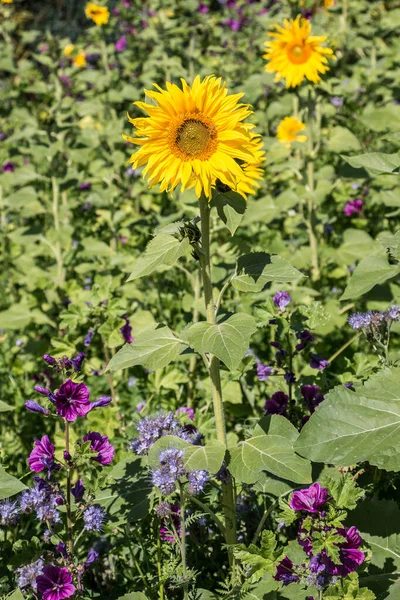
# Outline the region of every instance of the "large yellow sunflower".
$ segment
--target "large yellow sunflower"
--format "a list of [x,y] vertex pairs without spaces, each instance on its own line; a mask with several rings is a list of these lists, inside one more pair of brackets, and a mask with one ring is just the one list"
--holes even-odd
[[260,165],[263,159],[260,137],[251,132],[253,125],[242,123],[251,113],[249,105],[238,103],[244,94],[230,95],[221,79],[214,76],[206,76],[202,82],[197,75],[191,87],[182,79],[182,87],[166,82],[166,91],[154,84],[157,91],[146,91],[146,95],[154,103],[134,102],[150,116],[143,118],[129,119],[136,129],[136,138],[124,136],[126,140],[141,147],[130,159],[134,169],[145,165],[142,176],[147,177],[151,188],[159,182],[161,191],[172,191],[181,184],[181,191],[194,187],[198,198],[203,193],[210,200],[212,188],[218,181],[243,195],[253,192],[261,175]]
[[334,57],[332,49],[320,45],[326,40],[326,36],[311,36],[311,25],[308,20],[298,15],[295,20],[284,20],[284,26],[274,25],[278,32],[268,32],[276,40],[265,42],[266,50],[264,57],[268,62],[265,68],[267,72],[276,72],[276,82],[285,77],[287,87],[295,87],[301,84],[304,77],[316,84],[320,79],[320,75],[329,70],[328,57]]
[[100,6],[94,3],[90,3],[85,7],[85,12],[86,16],[94,21],[97,26],[101,26],[108,23],[110,15],[108,8],[104,6]]

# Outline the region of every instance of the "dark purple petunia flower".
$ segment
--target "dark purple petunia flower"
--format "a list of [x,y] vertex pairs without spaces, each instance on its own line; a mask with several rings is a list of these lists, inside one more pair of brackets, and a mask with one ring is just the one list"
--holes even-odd
[[132,328],[130,324],[129,320],[126,316],[122,317],[125,319],[125,323],[120,329],[121,335],[122,333],[123,338],[126,343],[133,343],[134,339],[132,335]]
[[83,497],[85,492],[85,487],[81,479],[79,479],[76,483],[71,489],[71,492],[74,497],[76,501],[81,501]]
[[89,182],[84,182],[80,184],[79,185],[79,189],[82,191],[87,191],[91,189],[91,185],[93,185]]
[[33,400],[29,400],[24,403],[24,404],[27,409],[31,412],[35,412],[43,414],[47,416],[51,414],[49,410],[43,407],[42,407],[34,401]]
[[119,38],[115,44],[115,48],[116,52],[122,52],[126,49],[127,45],[127,39],[125,35],[122,35],[121,38]]
[[280,581],[285,585],[289,585],[290,583],[297,582],[301,579],[293,573],[293,562],[287,556],[276,566],[276,573],[274,577],[275,580]]
[[264,381],[268,379],[269,377],[273,372],[273,371],[272,367],[265,365],[261,363],[257,363],[257,377],[259,381]]
[[271,397],[271,398],[266,401],[265,406],[266,414],[278,414],[283,415],[286,410],[289,398],[284,392],[275,392]]
[[275,305],[278,309],[283,311],[290,302],[291,301],[291,297],[288,292],[284,291],[279,291],[274,295],[273,300],[273,301]]
[[319,513],[321,507],[327,502],[328,491],[326,488],[322,488],[317,482],[308,488],[299,491],[295,491],[289,504],[292,509],[296,511],[303,511],[311,513]]
[[58,391],[55,395],[55,403],[57,412],[68,421],[72,422],[76,420],[79,416],[83,417],[93,408],[89,400],[90,391],[84,383],[76,383],[69,379],[61,385]]
[[109,441],[107,436],[103,436],[97,432],[90,432],[83,437],[84,442],[91,441],[90,449],[93,451],[98,453],[96,457],[92,459],[104,466],[108,465],[112,462],[114,455],[114,447]]
[[72,583],[72,577],[67,568],[50,565],[43,567],[43,574],[36,577],[37,591],[41,594],[42,600],[62,600],[71,597],[75,592],[75,587]]
[[314,412],[315,408],[324,400],[324,396],[319,392],[319,387],[316,385],[307,385],[302,386],[300,391],[303,397],[306,401],[311,412]]
[[14,172],[15,170],[15,163],[8,161],[3,164],[2,171],[5,172]]
[[54,468],[54,453],[55,449],[54,445],[50,442],[49,437],[46,435],[41,438],[41,440],[35,440],[35,446],[30,455],[28,459],[28,463],[31,470],[36,472],[40,472],[46,469],[49,471]]
[[315,354],[311,354],[311,356],[310,367],[319,370],[323,370],[331,364],[327,360],[320,357]]

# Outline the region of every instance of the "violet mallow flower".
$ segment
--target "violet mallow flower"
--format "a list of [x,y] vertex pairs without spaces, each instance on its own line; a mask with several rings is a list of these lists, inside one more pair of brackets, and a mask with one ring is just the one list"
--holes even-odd
[[89,400],[90,391],[84,383],[76,383],[69,379],[61,385],[58,391],[55,395],[55,404],[57,412],[68,421],[72,422],[76,420],[79,416],[83,417],[93,408]]
[[84,564],[84,569],[86,570],[94,563],[98,561],[99,557],[99,553],[97,552],[96,552],[93,548],[89,550],[87,558]]
[[311,356],[310,367],[321,371],[328,367],[330,363],[327,360],[320,357],[315,354],[311,354]]
[[181,414],[187,415],[187,416],[190,420],[194,420],[195,416],[195,412],[194,412],[193,408],[183,407],[178,408],[175,413],[178,417],[180,413]]
[[270,376],[273,372],[273,368],[267,365],[261,364],[263,363],[258,363],[257,366],[257,377],[259,381],[266,381]]
[[93,452],[97,452],[97,456],[91,458],[103,466],[108,465],[112,462],[114,455],[114,447],[109,441],[107,436],[103,436],[97,432],[90,432],[83,437],[84,442],[90,441],[90,448]]
[[277,565],[276,569],[276,573],[274,577],[275,580],[280,581],[286,586],[293,582],[297,582],[301,579],[293,573],[293,562],[286,555],[283,560],[279,563]]
[[34,412],[43,414],[47,416],[51,414],[49,410],[43,407],[42,407],[34,401],[33,400],[29,400],[24,403],[24,405],[28,411],[29,410],[30,412]]
[[266,415],[274,414],[278,414],[282,415],[285,413],[289,399],[288,395],[281,391],[279,392],[275,392],[271,397],[271,398],[266,401],[265,405]]
[[125,35],[122,35],[121,38],[119,38],[115,44],[115,48],[116,52],[122,52],[126,49],[127,45],[127,39]]
[[322,506],[326,503],[328,496],[328,489],[320,487],[319,483],[315,483],[308,488],[299,491],[295,491],[289,504],[292,509],[296,511],[304,511],[310,513],[319,513]]
[[283,311],[290,302],[291,301],[291,297],[288,292],[284,291],[279,291],[273,296],[273,301],[275,305],[279,310]]
[[2,171],[5,172],[14,172],[15,170],[15,165],[13,162],[9,161],[3,164]]
[[41,438],[41,440],[35,440],[35,446],[30,455],[28,459],[28,463],[31,470],[38,473],[46,469],[50,472],[55,466],[54,459],[55,446],[50,441],[49,437],[46,435]]
[[364,201],[360,199],[354,199],[356,200],[351,200],[344,206],[343,211],[344,212],[346,216],[351,216],[354,214],[359,214],[364,204]]
[[76,483],[71,489],[71,492],[74,497],[76,501],[78,501],[82,500],[85,492],[85,487],[81,479],[79,479]]
[[309,385],[307,384],[302,386],[300,390],[303,397],[306,401],[311,412],[314,412],[315,408],[324,400],[324,396],[319,392],[319,387],[316,385]]
[[365,554],[358,548],[362,545],[362,539],[356,527],[353,526],[349,528],[338,529],[338,533],[342,535],[346,540],[344,544],[340,544],[339,554],[342,565],[337,567],[338,574],[344,577],[351,572],[356,571],[363,562],[365,558]]
[[125,315],[124,317],[125,323],[120,329],[120,331],[122,335],[125,342],[126,343],[133,343],[134,339],[132,335],[132,328],[130,324],[129,320]]
[[41,594],[42,600],[62,600],[71,597],[75,592],[75,587],[72,583],[72,576],[66,567],[61,567],[50,565],[48,565],[43,568],[43,573],[36,578],[37,590]]

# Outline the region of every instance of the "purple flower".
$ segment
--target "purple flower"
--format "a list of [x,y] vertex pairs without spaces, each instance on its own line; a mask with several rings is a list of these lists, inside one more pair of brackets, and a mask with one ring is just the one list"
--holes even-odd
[[202,14],[205,14],[209,12],[209,7],[203,3],[200,3],[198,8],[198,12]]
[[83,417],[91,410],[92,406],[89,400],[90,391],[84,383],[74,383],[70,378],[66,382],[61,385],[58,391],[55,395],[55,403],[57,412],[68,421],[72,422],[76,420],[79,416]]
[[50,470],[54,468],[54,453],[55,449],[54,445],[50,442],[49,437],[46,435],[41,438],[41,440],[35,440],[35,446],[30,455],[28,459],[28,463],[31,470],[36,472],[40,472],[46,469],[50,472]]
[[48,365],[52,366],[56,365],[57,361],[55,358],[47,354],[44,354],[42,358],[43,358]]
[[338,529],[338,533],[345,537],[345,543],[340,545],[340,549],[339,553],[342,566],[337,566],[337,573],[343,577],[352,572],[357,570],[359,566],[364,562],[365,554],[358,549],[362,544],[362,539],[356,527],[353,526],[349,528]]
[[259,381],[264,381],[268,379],[273,372],[273,368],[269,366],[265,365],[261,363],[257,363],[257,377]]
[[59,567],[51,565],[43,567],[43,574],[39,575],[36,580],[38,592],[42,595],[42,600],[60,600],[71,597],[75,592],[75,587],[72,583],[72,577],[66,567]]
[[131,334],[132,332],[132,328],[130,325],[129,319],[125,316],[123,318],[125,319],[125,323],[120,329],[120,331],[122,335],[125,342],[126,343],[133,343],[134,339]]
[[307,345],[307,344],[311,343],[315,341],[313,336],[310,331],[305,330],[300,332],[299,331],[296,335],[296,336],[300,341],[300,343],[296,345],[296,350],[300,351],[304,349]]
[[284,291],[278,291],[273,298],[273,301],[275,305],[279,310],[283,311],[287,305],[291,302],[291,297],[288,292]]
[[35,387],[34,385],[34,390],[40,394],[47,397],[49,395],[50,391],[49,389],[42,386],[36,385]]
[[271,398],[266,401],[265,406],[266,414],[278,414],[283,415],[286,410],[289,398],[284,392],[275,392],[271,397]]
[[56,546],[55,548],[57,552],[58,552],[65,558],[68,556],[66,546],[66,544],[62,542],[59,542]]
[[364,204],[364,201],[360,199],[354,199],[356,200],[351,200],[344,206],[343,211],[344,212],[346,216],[350,216],[354,214],[359,214]]
[[341,108],[343,105],[344,101],[341,97],[337,96],[333,96],[330,100],[331,104],[336,108]]
[[179,478],[186,474],[183,462],[184,451],[172,448],[163,451],[160,453],[159,460],[161,467],[153,471],[152,478],[153,485],[159,488],[164,495],[170,495],[175,489],[175,485]]
[[66,75],[65,74],[61,74],[59,77],[60,80],[63,86],[67,89],[71,88],[72,84],[72,80]]
[[327,501],[328,490],[325,488],[321,488],[319,484],[316,483],[308,488],[299,491],[295,491],[290,502],[290,507],[296,511],[303,511],[311,513],[319,513],[321,508]]
[[24,404],[27,409],[31,412],[35,412],[40,413],[46,415],[46,416],[51,414],[49,410],[45,408],[42,407],[34,401],[33,400],[29,400],[24,403]]
[[103,509],[99,506],[90,506],[83,512],[84,526],[84,530],[89,531],[93,531],[100,532],[102,528],[103,523],[105,519],[105,513]]
[[70,362],[73,367],[75,372],[77,373],[81,370],[82,366],[82,364],[86,356],[84,352],[80,352],[75,358],[70,359]]
[[81,479],[79,479],[76,483],[71,489],[71,492],[74,497],[76,501],[78,501],[82,500],[85,492],[85,487]]
[[170,515],[172,510],[173,505],[166,501],[161,501],[163,502],[160,502],[156,509],[156,513],[158,517],[163,518],[164,518]]
[[371,311],[366,313],[355,313],[351,315],[348,319],[349,324],[354,330],[365,329],[371,324],[372,316]]
[[284,378],[287,384],[292,384],[296,382],[296,377],[294,372],[288,372],[284,374]]
[[131,442],[130,447],[135,453],[140,455],[147,454],[149,450],[157,440],[166,435],[175,435],[189,441],[188,437],[183,428],[174,417],[172,413],[162,413],[155,417],[146,417],[139,422],[137,426],[139,437]]
[[188,490],[190,494],[195,495],[202,492],[206,484],[209,480],[210,476],[208,472],[204,470],[193,471],[188,473],[187,476],[189,485]]
[[30,587],[36,592],[37,588],[36,578],[43,573],[44,562],[41,558],[36,561],[32,563],[16,569],[17,579],[17,584],[19,588],[24,589]]
[[5,172],[14,172],[15,170],[15,163],[8,161],[3,164],[2,171]]
[[125,35],[122,35],[120,39],[115,43],[115,48],[116,52],[122,52],[126,49],[127,45],[127,39]]
[[86,560],[84,564],[85,571],[86,570],[94,563],[97,562],[99,558],[99,554],[94,549],[90,549]]
[[400,306],[396,305],[392,305],[384,314],[387,320],[388,319],[389,319],[393,321],[398,321],[400,317]]
[[112,398],[108,396],[101,396],[99,399],[91,403],[91,409],[97,408],[99,407],[103,407],[108,405],[112,402]]
[[316,385],[307,385],[302,386],[300,391],[303,397],[306,401],[308,405],[311,412],[314,412],[315,408],[324,400],[324,396],[319,393],[319,387]]
[[93,185],[89,182],[84,182],[80,184],[79,185],[79,189],[82,191],[87,191],[91,189],[91,185]]
[[286,586],[293,582],[297,582],[301,579],[293,573],[293,563],[287,556],[276,566],[276,573],[274,577],[275,580],[280,581]]
[[96,457],[92,459],[104,466],[108,465],[112,462],[114,455],[114,447],[109,441],[107,436],[103,436],[97,432],[90,432],[83,437],[84,442],[91,441],[90,449],[93,451],[98,453]]
[[326,360],[320,357],[315,354],[311,354],[311,356],[310,367],[321,371],[328,367],[330,363]]
[[187,415],[188,418],[193,421],[195,417],[195,413],[193,409],[192,408],[184,407],[180,407],[180,408],[176,410],[175,414],[178,416],[180,415],[178,414],[183,414]]
[[0,525],[15,525],[19,517],[19,509],[17,501],[13,502],[8,499],[0,502]]
[[47,44],[41,44],[39,47],[40,52],[43,53],[47,52],[49,48]]
[[91,329],[89,329],[84,339],[84,345],[85,347],[89,347],[91,345],[92,339],[95,333],[95,330]]

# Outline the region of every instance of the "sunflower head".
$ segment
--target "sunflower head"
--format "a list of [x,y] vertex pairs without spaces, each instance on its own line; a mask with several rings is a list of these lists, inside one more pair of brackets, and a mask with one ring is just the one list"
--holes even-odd
[[323,2],[324,8],[328,8],[326,9],[332,8],[335,4],[335,0],[323,0]]
[[136,102],[137,106],[148,114],[146,118],[129,119],[134,126],[136,137],[124,136],[126,140],[139,146],[139,150],[133,154],[130,161],[135,169],[144,165],[143,176],[147,178],[151,187],[159,183],[162,191],[173,191],[179,184],[182,190],[194,188],[198,198],[203,192],[210,200],[212,188],[218,183],[242,194],[252,193],[257,185],[256,180],[261,178],[261,165],[263,158],[260,138],[251,132],[253,125],[242,123],[251,113],[249,106],[238,102],[244,94],[230,95],[221,79],[209,76],[202,81],[198,75],[190,86],[182,79],[182,87],[167,82],[165,90],[154,84],[156,90],[145,91],[152,104]]
[[280,142],[285,143],[289,149],[291,142],[298,142],[303,143],[307,141],[307,137],[303,135],[298,135],[301,130],[302,132],[305,128],[305,124],[300,121],[295,117],[285,117],[279,124],[277,131],[277,137]]
[[108,23],[110,15],[108,8],[104,6],[100,6],[94,3],[88,3],[85,9],[85,13],[88,18],[92,19],[97,26],[101,26]]
[[276,81],[285,78],[287,87],[295,87],[301,84],[305,78],[316,84],[320,79],[320,75],[329,70],[328,57],[333,57],[332,49],[320,45],[326,40],[326,36],[311,36],[311,25],[309,21],[298,15],[295,20],[284,20],[284,26],[275,25],[277,31],[268,33],[274,40],[265,42],[266,52],[264,57],[267,61],[266,72],[276,72]]
[[79,52],[73,59],[73,61],[72,61],[74,65],[81,68],[82,67],[86,66],[86,57],[84,53],[83,52]]
[[13,0],[1,0],[2,3],[10,4],[13,3]]

